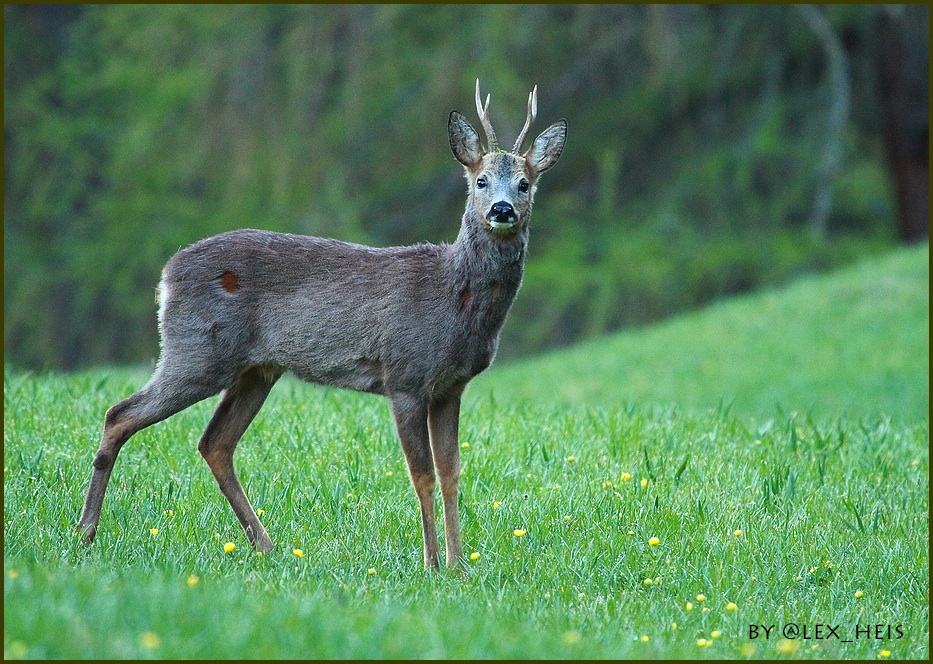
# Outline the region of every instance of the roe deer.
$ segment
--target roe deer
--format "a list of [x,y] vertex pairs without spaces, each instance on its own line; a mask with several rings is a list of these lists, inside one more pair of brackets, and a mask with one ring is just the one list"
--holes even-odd
[[566,138],[567,124],[562,119],[541,133],[524,154],[519,151],[536,113],[536,87],[529,96],[526,122],[510,153],[500,149],[488,117],[489,95],[482,107],[477,79],[475,104],[489,144],[484,148],[477,133],[462,114],[452,110],[447,124],[452,154],[464,167],[469,192],[459,234],[454,244],[375,248],[327,239],[254,230],[230,231],[195,243],[172,257],[162,272],[159,303],[160,358],[153,376],[142,389],[109,409],[78,529],[88,544],[94,539],[106,488],[119,450],[133,434],[223,390],[224,394],[197,446],[253,545],[262,552],[274,546],[244,492],[232,466],[235,447],[279,377],[287,370],[307,381],[388,396],[422,516],[424,567],[439,568],[434,511],[435,467],[443,496],[447,566],[458,565],[462,551],[458,513],[459,450],[458,427],[461,395],[470,380],[489,366],[496,352],[499,334],[522,279],[532,202],[538,177],[557,162]]

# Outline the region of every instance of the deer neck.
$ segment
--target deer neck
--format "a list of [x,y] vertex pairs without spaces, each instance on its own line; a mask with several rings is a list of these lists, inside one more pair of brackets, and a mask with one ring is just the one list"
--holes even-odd
[[451,246],[451,284],[455,296],[459,298],[461,311],[468,312],[485,312],[483,318],[496,329],[500,327],[516,295],[522,279],[527,245],[527,219],[515,235],[504,238],[493,236],[484,225],[475,211],[468,207],[457,239]]
[[515,234],[504,237],[498,237],[489,232],[474,209],[469,207],[464,214],[459,234],[452,247],[454,251],[455,265],[463,275],[481,280],[487,278],[492,280],[516,278],[520,280],[524,264],[528,237],[527,220],[523,222],[521,227]]

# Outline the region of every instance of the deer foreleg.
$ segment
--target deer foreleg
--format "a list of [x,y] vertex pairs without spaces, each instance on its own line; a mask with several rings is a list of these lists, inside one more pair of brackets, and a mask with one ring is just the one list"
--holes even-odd
[[426,569],[439,568],[438,545],[434,511],[434,494],[435,476],[427,423],[427,406],[424,401],[405,395],[392,395],[392,409],[402,447],[405,454],[411,480],[419,501],[424,539],[424,565]]
[[440,482],[443,500],[447,567],[451,568],[459,564],[462,553],[460,526],[458,512],[458,489],[460,470],[458,431],[460,399],[459,395],[443,402],[430,406],[428,418],[432,450]]

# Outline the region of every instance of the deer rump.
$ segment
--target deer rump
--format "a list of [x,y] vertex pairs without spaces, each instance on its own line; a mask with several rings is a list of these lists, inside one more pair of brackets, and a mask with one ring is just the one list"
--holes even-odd
[[163,358],[182,357],[199,366],[204,381],[223,388],[244,370],[257,366],[277,375],[289,370],[304,381],[388,396],[396,392],[437,397],[466,382],[489,366],[496,352],[499,332],[511,301],[497,280],[485,285],[454,277],[450,245],[375,248],[333,240],[255,230],[238,230],[203,240],[176,254],[163,270],[159,316]]

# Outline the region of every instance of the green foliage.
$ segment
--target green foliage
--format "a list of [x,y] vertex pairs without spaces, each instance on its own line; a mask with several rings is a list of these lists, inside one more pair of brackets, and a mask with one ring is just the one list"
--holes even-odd
[[533,402],[553,401],[611,406],[632,398],[694,410],[712,408],[724,400],[738,411],[763,416],[778,407],[803,414],[860,416],[880,412],[909,421],[929,415],[929,245],[905,250],[825,276],[802,279],[787,289],[732,300],[644,330],[627,331],[513,365],[505,364],[477,378],[471,389]]
[[[474,77],[493,92],[492,119],[506,140],[520,127],[528,88],[539,83],[541,120],[568,118],[571,138],[559,166],[546,176],[536,208],[525,307],[515,311],[505,333],[503,355],[517,355],[695,306],[721,294],[780,282],[788,276],[847,260],[846,248],[890,245],[895,214],[881,155],[881,124],[874,94],[854,94],[828,241],[810,240],[804,228],[814,192],[826,105],[821,46],[792,9],[784,6],[223,6],[18,6],[4,7],[5,223],[5,350],[18,366],[66,368],[150,359],[157,350],[153,293],[162,264],[179,248],[208,235],[242,226],[308,233],[383,245],[453,239],[463,204],[463,179],[447,147],[444,122],[451,107],[469,111]],[[875,78],[871,7],[827,7],[833,27],[849,37],[853,89],[871,91]],[[789,242],[800,245],[791,259],[777,252]]]

